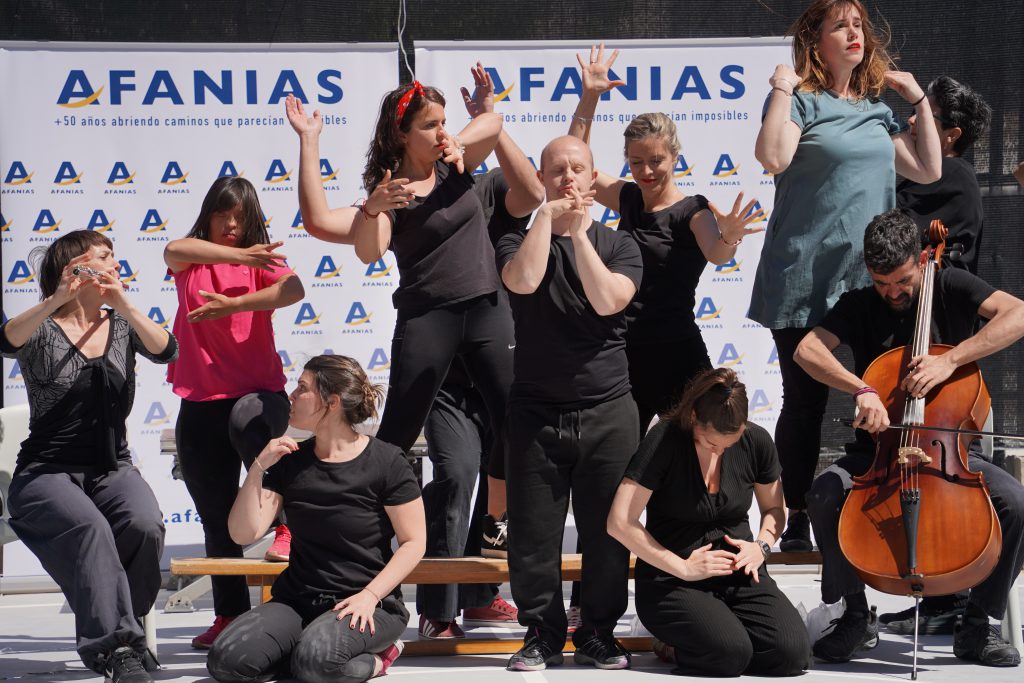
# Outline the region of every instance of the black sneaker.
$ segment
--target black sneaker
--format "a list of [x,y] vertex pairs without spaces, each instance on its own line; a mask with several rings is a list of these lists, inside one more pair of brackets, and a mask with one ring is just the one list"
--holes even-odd
[[481,555],[486,557],[506,559],[508,554],[507,533],[507,513],[497,520],[489,514],[485,515],[482,527],[482,534]]
[[877,647],[879,640],[878,634],[879,626],[875,608],[872,606],[870,613],[847,611],[839,618],[831,621],[831,631],[815,642],[812,648],[813,655],[819,659],[828,662],[847,662],[859,651]]
[[880,614],[878,618],[879,622],[886,625],[892,622],[899,621],[905,621],[913,618],[915,610],[913,606],[898,612],[886,613]]
[[574,655],[574,663],[584,665],[592,665],[599,669],[613,670],[629,668],[631,663],[631,654],[626,650],[609,634],[602,635],[595,633],[581,645],[576,647]]
[[[947,611],[934,612],[922,610],[918,619],[918,633],[922,635],[948,635],[953,634],[958,617],[964,613],[962,609],[953,608]],[[890,632],[901,635],[914,635],[914,622],[913,609],[909,615],[903,619],[892,620],[887,624],[887,628]]]
[[1020,665],[1020,655],[1016,648],[1002,639],[998,629],[987,622],[978,622],[968,621],[957,625],[954,636],[953,650],[956,657],[966,660],[975,661],[987,666],[1010,667]]
[[784,552],[808,552],[814,549],[811,541],[810,522],[807,512],[801,511],[791,513],[786,528],[780,538],[780,549]]
[[506,668],[511,671],[537,671],[544,670],[549,665],[555,666],[563,664],[563,656],[561,651],[556,649],[535,632],[529,632],[524,646],[511,657]]
[[106,677],[104,683],[154,683],[152,679],[144,667],[141,655],[129,646],[125,645],[116,649],[108,658],[104,671]]

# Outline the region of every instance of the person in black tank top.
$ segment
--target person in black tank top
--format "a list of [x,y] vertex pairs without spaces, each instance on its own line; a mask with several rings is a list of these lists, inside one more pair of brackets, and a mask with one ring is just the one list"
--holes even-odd
[[[646,431],[653,417],[671,409],[689,380],[712,364],[694,318],[695,290],[707,261],[720,265],[732,260],[742,239],[764,229],[749,226],[764,215],[752,212],[756,200],[742,204],[743,192],[738,195],[730,212],[722,213],[702,195],[686,196],[673,181],[680,150],[675,124],[663,113],[647,113],[638,116],[625,128],[625,153],[633,182],[598,172],[596,201],[621,215],[618,229],[630,233],[638,242],[644,262],[644,277],[637,295],[626,310],[628,328],[626,335],[632,393],[638,407],[641,431]],[[603,45],[591,50],[589,64],[579,58],[584,89],[568,133],[588,142],[599,96],[623,83],[609,80],[608,72],[618,54],[617,50],[605,61]]]

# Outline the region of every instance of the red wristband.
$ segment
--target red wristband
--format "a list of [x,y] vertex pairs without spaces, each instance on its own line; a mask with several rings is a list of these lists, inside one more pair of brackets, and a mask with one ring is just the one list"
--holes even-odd
[[360,205],[359,209],[367,219],[377,218],[380,214],[380,212],[374,214],[369,211],[366,207],[366,202]]
[[860,389],[856,391],[853,395],[855,398],[859,396],[864,394],[868,394],[868,393],[877,395],[878,394],[877,390],[869,386],[865,386]]

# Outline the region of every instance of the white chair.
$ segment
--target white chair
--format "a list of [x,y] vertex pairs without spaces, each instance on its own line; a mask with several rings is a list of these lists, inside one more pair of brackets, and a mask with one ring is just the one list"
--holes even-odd
[[[8,492],[21,442],[29,435],[29,407],[26,403],[7,407],[0,408],[0,549],[4,544],[18,540],[9,523],[10,515],[7,502]],[[148,647],[156,656],[155,607],[144,617],[144,628]]]

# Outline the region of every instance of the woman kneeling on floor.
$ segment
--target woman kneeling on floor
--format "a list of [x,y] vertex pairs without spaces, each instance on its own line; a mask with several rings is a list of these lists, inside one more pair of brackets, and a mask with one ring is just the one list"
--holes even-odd
[[[720,368],[698,375],[685,391],[678,405],[647,434],[627,469],[612,506],[607,531],[638,557],[636,569],[636,610],[641,621],[655,638],[655,652],[664,660],[677,663],[676,673],[725,676],[753,675],[796,675],[807,667],[810,645],[800,615],[767,573],[764,563],[785,522],[779,463],[774,444],[765,429],[746,421],[748,405],[745,388],[732,370]],[[746,518],[754,495],[763,518],[756,540]],[[639,521],[646,507],[646,529]]]
[[[356,683],[384,674],[401,652],[401,636],[410,618],[398,587],[423,556],[426,532],[420,489],[410,465],[399,448],[355,432],[353,426],[375,416],[382,389],[370,383],[360,365],[348,357],[324,355],[309,360],[291,396],[290,426],[312,431],[315,436],[299,444],[287,436],[271,440],[253,463],[231,511],[228,524],[233,540],[245,545],[261,537],[283,506],[292,532],[290,565],[273,584],[273,599],[236,619],[215,642],[207,664],[212,677],[221,682],[268,680],[293,677],[305,683],[324,681]],[[397,536],[398,550],[391,552],[391,536]]]

